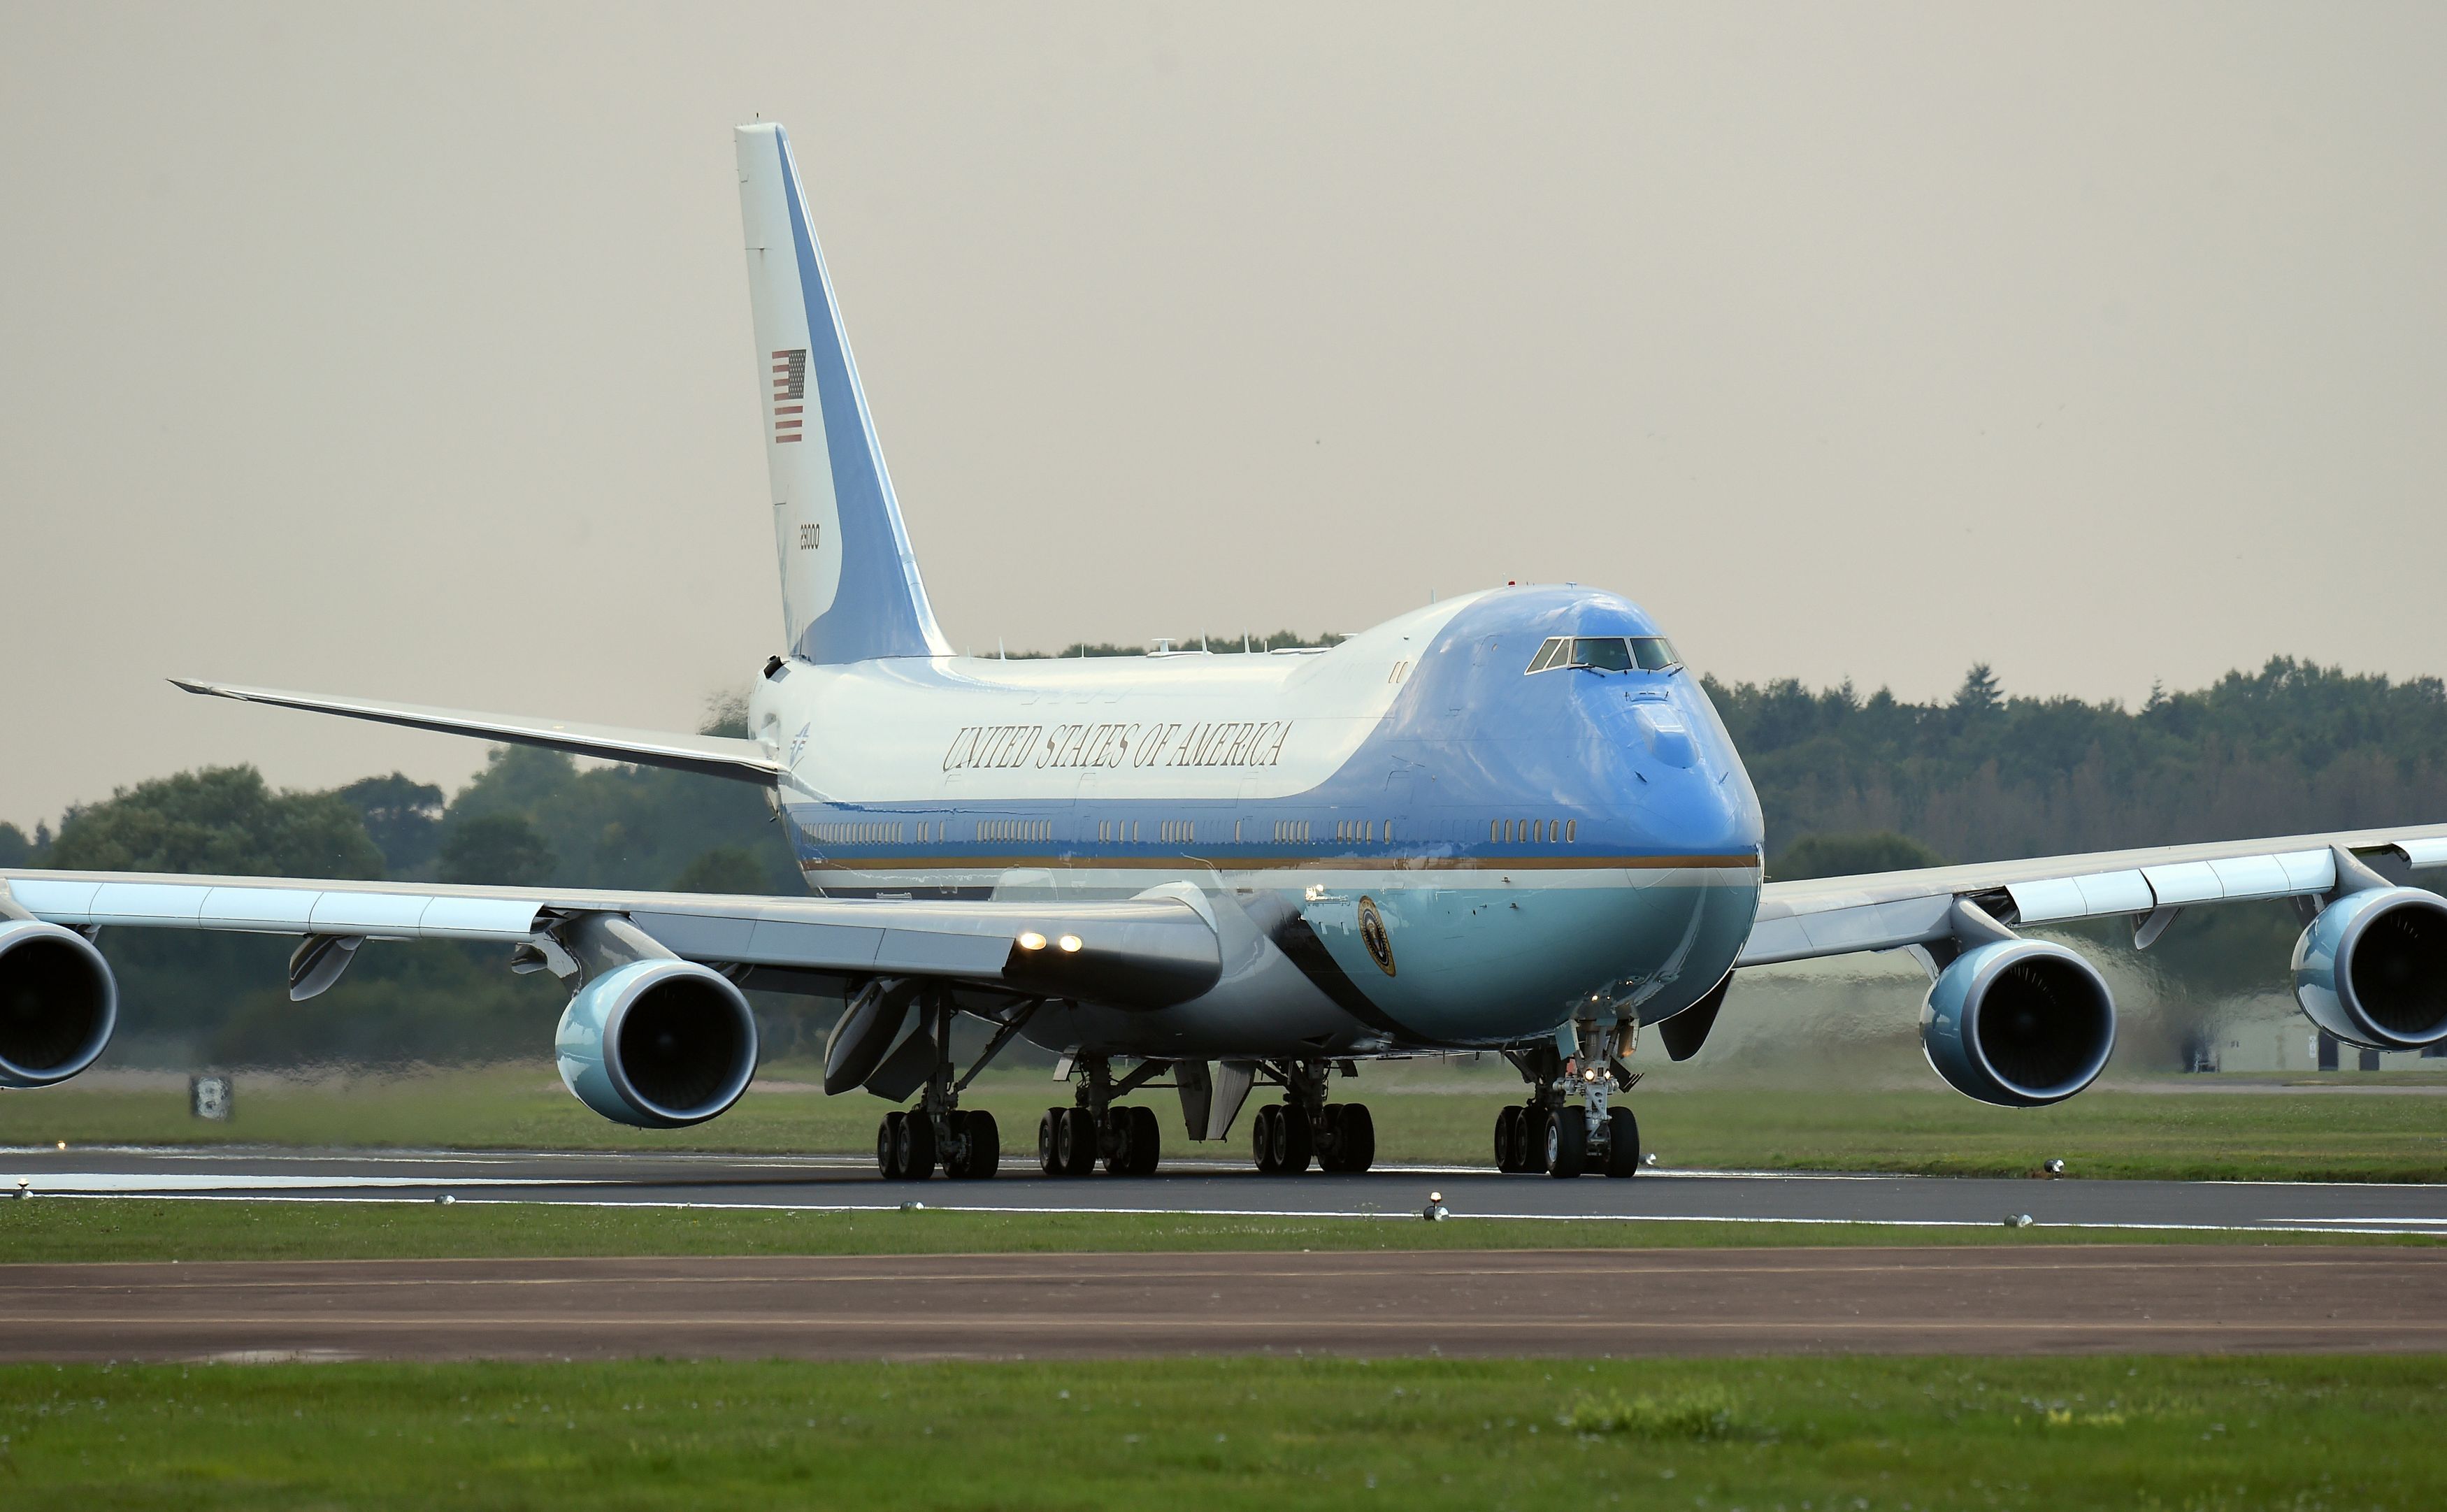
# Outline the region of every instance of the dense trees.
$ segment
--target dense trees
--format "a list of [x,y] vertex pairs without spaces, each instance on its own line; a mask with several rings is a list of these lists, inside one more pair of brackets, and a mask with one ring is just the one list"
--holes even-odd
[[2418,822],[2447,817],[2447,687],[2435,677],[2398,682],[2276,657],[2256,673],[2234,672],[2196,693],[2155,693],[2139,711],[2113,703],[2005,695],[1987,668],[1975,666],[1952,700],[1908,705],[1884,690],[1863,698],[1849,686],[1812,692],[1795,681],[1706,686],[1743,754],[1766,809],[1772,857],[1812,835],[1902,834],[1956,861]]

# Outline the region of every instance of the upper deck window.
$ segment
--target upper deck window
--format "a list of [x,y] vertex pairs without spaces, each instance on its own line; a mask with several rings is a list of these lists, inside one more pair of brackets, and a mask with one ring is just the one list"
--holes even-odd
[[1661,636],[1632,636],[1628,637],[1555,637],[1546,641],[1526,671],[1532,673],[1562,668],[1584,668],[1599,671],[1666,671],[1680,667],[1680,659],[1667,639]]

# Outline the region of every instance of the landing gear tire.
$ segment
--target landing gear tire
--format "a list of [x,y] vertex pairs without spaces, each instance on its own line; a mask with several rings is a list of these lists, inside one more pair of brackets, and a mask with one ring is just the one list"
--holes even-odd
[[882,1179],[889,1181],[901,1179],[899,1126],[906,1115],[896,1109],[880,1120],[876,1149],[878,1167]]
[[943,1162],[946,1177],[958,1180],[991,1179],[997,1173],[999,1158],[998,1131],[991,1113],[981,1110],[955,1110],[950,1116],[954,1138],[953,1147],[945,1152]]
[[1546,1174],[1555,1179],[1572,1179],[1582,1175],[1586,1160],[1586,1119],[1578,1108],[1567,1107],[1548,1113],[1546,1120],[1545,1159]]
[[1519,1106],[1508,1105],[1499,1110],[1494,1123],[1493,1151],[1496,1169],[1503,1174],[1516,1173],[1520,1167],[1518,1151],[1520,1121],[1522,1110]]
[[917,1115],[896,1114],[898,1125],[894,1132],[894,1150],[901,1179],[923,1181],[932,1177],[938,1161],[937,1142],[932,1119],[920,1112]]
[[1522,1107],[1516,1125],[1515,1171],[1524,1174],[1534,1174],[1546,1171],[1548,1128],[1554,1122],[1554,1112],[1546,1108],[1532,1106]]
[[1318,1164],[1329,1172],[1353,1174],[1365,1173],[1373,1163],[1375,1145],[1372,1113],[1364,1104],[1330,1105],[1325,1110],[1328,1137],[1327,1148],[1319,1153]]
[[1636,1176],[1641,1168],[1640,1138],[1635,1117],[1629,1108],[1618,1106],[1608,1109],[1609,1136],[1604,1171],[1608,1177],[1626,1178]]
[[1161,1158],[1161,1136],[1159,1120],[1151,1108],[1134,1106],[1129,1111],[1132,1122],[1131,1141],[1133,1156],[1132,1168],[1134,1174],[1148,1176],[1156,1173]]
[[1306,1172],[1315,1155],[1315,1141],[1310,1123],[1295,1106],[1277,1105],[1277,1115],[1274,1125],[1276,1171],[1281,1174],[1300,1174]]
[[1262,1174],[1275,1174],[1279,1169],[1276,1153],[1279,1143],[1274,1125],[1280,1121],[1281,1111],[1280,1105],[1267,1105],[1259,1108],[1252,1122],[1252,1147],[1257,1169]]
[[1064,1174],[1059,1148],[1059,1130],[1068,1110],[1049,1107],[1040,1120],[1037,1146],[1039,1164],[1043,1174],[1050,1177]]
[[1113,1146],[1105,1159],[1109,1176],[1144,1176],[1153,1174],[1160,1160],[1160,1125],[1152,1110],[1144,1106],[1113,1106],[1110,1113],[1114,1133]]
[[1061,1163],[1061,1174],[1075,1177],[1089,1175],[1093,1171],[1098,1153],[1096,1125],[1088,1109],[1076,1106],[1062,1111],[1061,1123],[1057,1133],[1058,1152]]

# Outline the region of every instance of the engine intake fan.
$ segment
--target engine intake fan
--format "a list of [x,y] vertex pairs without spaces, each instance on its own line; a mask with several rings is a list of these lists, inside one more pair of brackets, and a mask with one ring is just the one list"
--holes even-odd
[[758,1062],[758,1034],[751,1010],[738,988],[714,970],[673,957],[632,961],[594,978],[571,999],[555,1036],[558,1063],[564,1083],[589,1108],[609,1119],[635,1126],[670,1128],[700,1124],[727,1110],[747,1088]]
[[99,950],[83,936],[61,926],[31,919],[0,919],[0,1088],[30,1088],[54,1085],[85,1070],[106,1048],[115,1028],[117,1008],[116,981]]
[[1938,975],[1925,999],[1921,1019],[1923,1044],[1931,1067],[1956,1090],[1993,1106],[2029,1107],[2058,1103],[2084,1089],[2102,1071],[2114,1049],[2116,1021],[2112,993],[2095,967],[2070,949],[2045,941],[2015,937],[1985,943],[1962,954]]
[[2315,1025],[2343,1042],[2382,1050],[2417,1050],[2447,1040],[2447,902],[2433,893],[2406,887],[2372,887],[2348,894],[2324,909],[2299,937],[2293,955],[2297,997],[2304,1012]]

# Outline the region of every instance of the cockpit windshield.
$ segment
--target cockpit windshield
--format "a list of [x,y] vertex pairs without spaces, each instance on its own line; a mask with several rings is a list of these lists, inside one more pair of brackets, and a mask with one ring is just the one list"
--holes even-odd
[[1670,671],[1682,665],[1667,638],[1660,636],[1610,637],[1557,637],[1546,640],[1527,671],[1531,673],[1563,668],[1582,668],[1599,671]]

